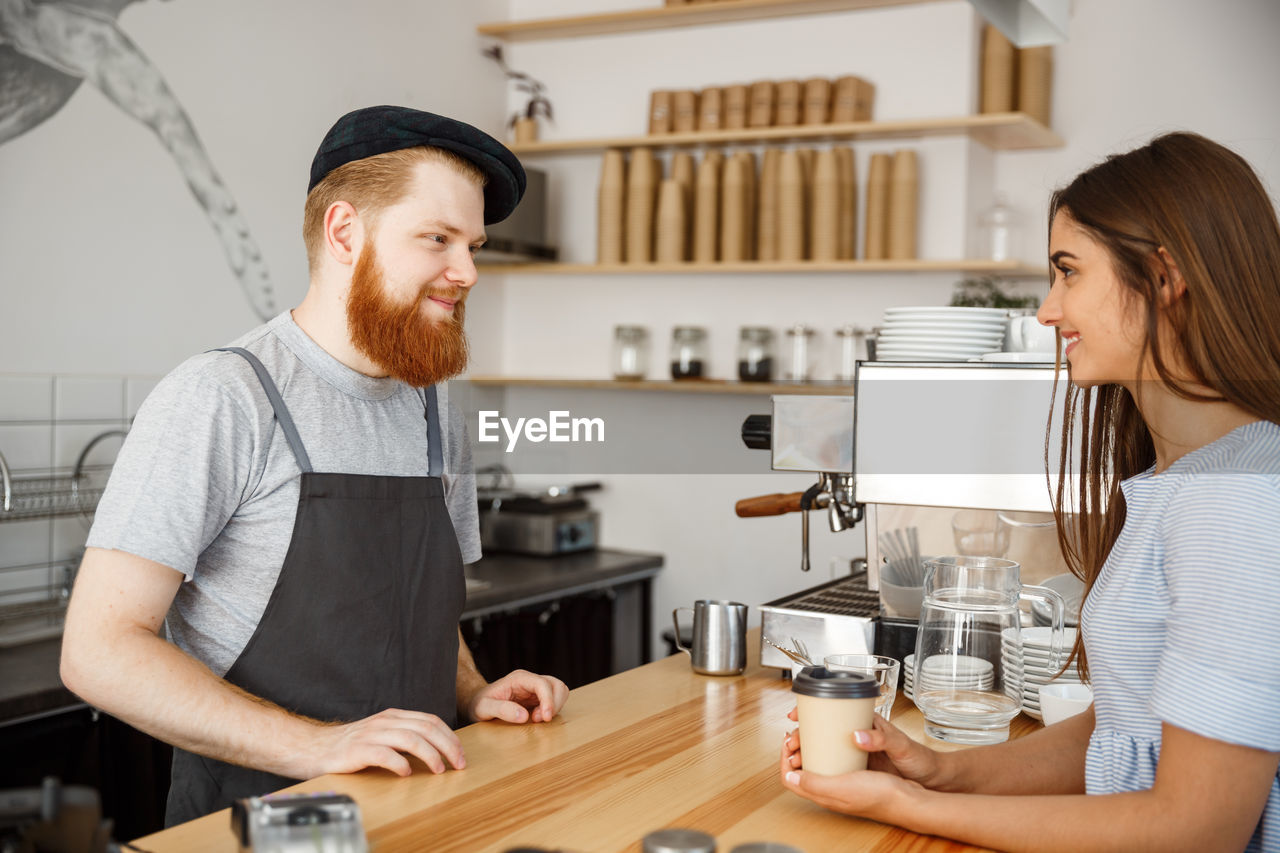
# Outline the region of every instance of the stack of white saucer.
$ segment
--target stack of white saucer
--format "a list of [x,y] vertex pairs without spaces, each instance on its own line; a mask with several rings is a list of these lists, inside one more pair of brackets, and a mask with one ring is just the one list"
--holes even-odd
[[1008,322],[1006,309],[959,307],[898,307],[886,309],[880,331],[876,339],[876,359],[886,361],[964,361],[1002,349]]
[[1021,628],[1021,651],[1011,628],[1006,631],[1002,641],[1002,662],[1006,670],[1014,671],[1021,670],[1023,674],[1022,708],[1025,713],[1036,719],[1041,719],[1039,692],[1041,686],[1051,683],[1081,683],[1074,660],[1066,671],[1059,675],[1058,670],[1066,659],[1076,639],[1076,629],[1068,627],[1063,631],[1061,659],[1056,665],[1051,659],[1052,651],[1052,628],[1048,627]]
[[917,683],[921,689],[987,691],[992,689],[994,682],[994,671],[991,662],[973,656],[940,654],[930,655],[917,679],[915,663],[915,654],[905,656],[903,663],[904,693],[914,702]]

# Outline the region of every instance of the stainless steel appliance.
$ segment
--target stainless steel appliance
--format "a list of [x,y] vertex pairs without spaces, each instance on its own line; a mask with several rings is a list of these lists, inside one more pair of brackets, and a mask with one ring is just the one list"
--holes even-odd
[[[1051,525],[1050,485],[1056,486],[1056,464],[1045,477],[1046,428],[1057,379],[1052,366],[1032,363],[906,362],[858,362],[852,396],[774,395],[771,415],[752,415],[741,427],[746,446],[770,450],[773,470],[816,472],[818,480],[806,492],[753,498],[738,502],[740,517],[801,512],[801,570],[808,571],[809,512],[825,509],[829,528],[836,533],[862,523],[866,538],[866,573],[820,585],[761,607],[763,634],[779,641],[804,630],[814,658],[830,653],[862,651],[855,644],[861,632],[866,648],[903,656],[916,621],[886,606],[881,574],[887,563],[886,544],[901,543],[919,555],[958,554],[953,520],[961,510],[985,510],[1018,523],[1019,548],[1034,540],[1043,560],[1023,575],[1029,581],[1063,570]],[[789,669],[792,663],[780,652],[762,643],[763,664]],[[1055,423],[1048,440],[1050,462],[1055,464],[1062,425]],[[846,592],[844,601],[832,601],[831,592]]]
[[482,547],[485,551],[500,551],[545,556],[589,550],[599,546],[600,514],[591,508],[581,493],[599,487],[598,483],[550,489],[539,492],[491,489],[478,489],[479,516]]

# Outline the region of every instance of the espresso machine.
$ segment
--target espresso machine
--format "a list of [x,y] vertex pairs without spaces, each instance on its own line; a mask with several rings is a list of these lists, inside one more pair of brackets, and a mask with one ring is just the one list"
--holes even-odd
[[[770,450],[773,470],[816,474],[816,481],[807,491],[745,499],[736,505],[739,517],[801,513],[800,570],[809,571],[810,513],[822,511],[832,532],[848,531],[861,524],[866,540],[865,566],[855,559],[851,574],[762,605],[762,664],[790,670],[793,662],[763,639],[806,646],[812,660],[836,652],[876,652],[901,658],[913,648],[919,601],[903,600],[901,580],[888,574],[889,568],[918,564],[923,557],[972,552],[1020,560],[1026,583],[1067,572],[1058,551],[1050,498],[1057,485],[1058,452],[1062,431],[1060,411],[1067,378],[1045,363],[912,362],[864,361],[856,366],[853,396],[794,394],[772,396],[772,414],[751,416],[743,423],[742,438],[747,447]],[[983,524],[997,518],[998,528]]]

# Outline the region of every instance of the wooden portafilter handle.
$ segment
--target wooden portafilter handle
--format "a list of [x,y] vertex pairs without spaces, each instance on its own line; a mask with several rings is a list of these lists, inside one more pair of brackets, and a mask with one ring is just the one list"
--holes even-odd
[[782,515],[787,513],[800,511],[803,492],[779,493],[754,497],[740,500],[735,504],[735,511],[738,517],[758,517]]

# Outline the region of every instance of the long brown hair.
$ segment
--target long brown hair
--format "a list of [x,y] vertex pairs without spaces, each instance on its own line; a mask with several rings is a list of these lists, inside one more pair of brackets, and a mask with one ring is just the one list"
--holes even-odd
[[[1161,135],[1139,149],[1109,157],[1052,194],[1049,207],[1050,228],[1057,214],[1065,213],[1104,247],[1127,298],[1144,307],[1146,332],[1141,359],[1149,355],[1159,379],[1184,399],[1228,401],[1261,419],[1280,423],[1280,225],[1272,201],[1246,160],[1216,142],[1189,132]],[[1151,435],[1128,389],[1112,384],[1083,390],[1069,384],[1063,398],[1063,426],[1054,507],[1059,542],[1069,569],[1091,590],[1123,526],[1127,510],[1119,483],[1151,467],[1156,458]],[[1156,250],[1164,248],[1182,275],[1186,293],[1166,308],[1158,297],[1165,265]],[[1080,632],[1073,650],[1083,678],[1089,674]],[[1160,341],[1162,315],[1173,340]],[[1181,379],[1172,373],[1171,360],[1177,365]],[[1191,390],[1191,383],[1209,392]]]

